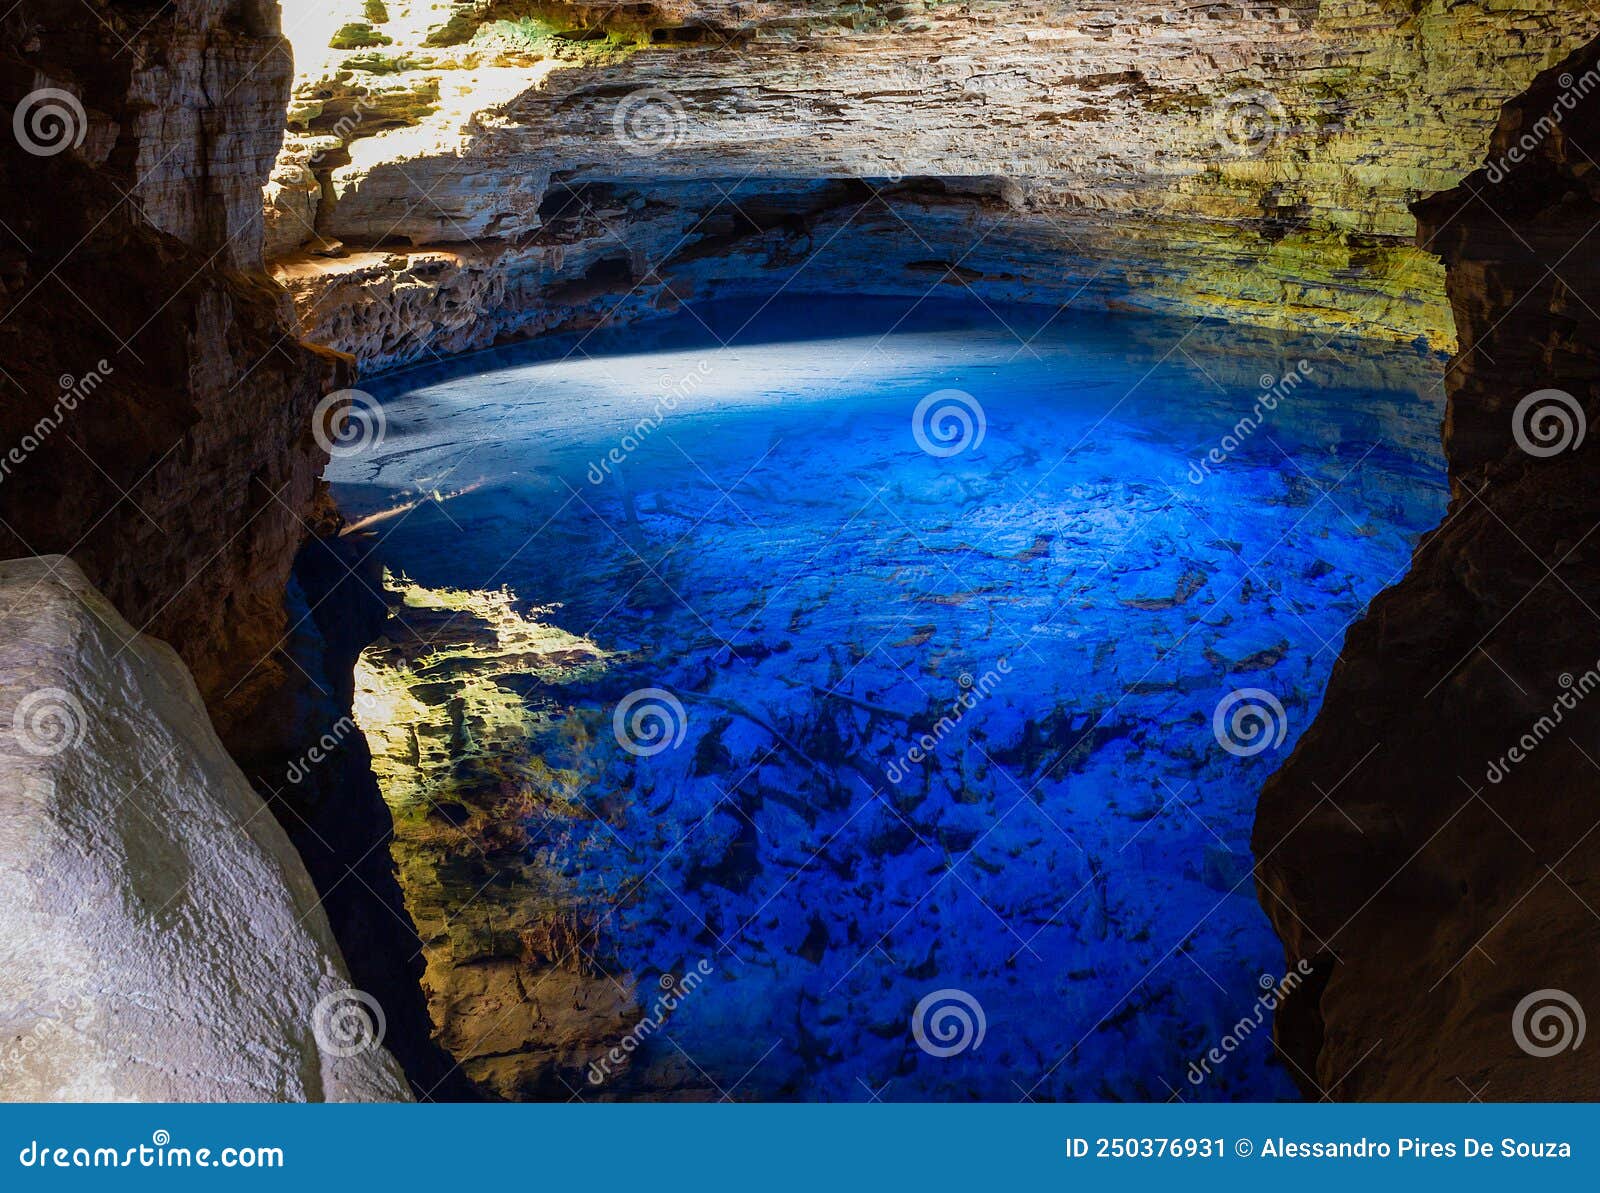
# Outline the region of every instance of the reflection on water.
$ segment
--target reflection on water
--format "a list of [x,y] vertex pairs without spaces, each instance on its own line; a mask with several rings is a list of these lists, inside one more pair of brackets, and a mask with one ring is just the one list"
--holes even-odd
[[1294,1096],[1261,1027],[1204,1075],[1192,1063],[1258,1009],[1284,963],[1248,879],[1254,794],[1311,719],[1348,623],[1404,568],[1416,539],[1443,511],[1437,364],[1409,353],[1216,327],[961,306],[808,302],[700,311],[653,325],[492,353],[374,383],[388,422],[382,445],[334,460],[335,494],[391,570],[396,620],[362,665],[363,715],[397,824],[396,861],[429,955],[428,989],[444,1041],[481,1081],[520,1096],[696,1096],[920,1099],[1272,1098]]

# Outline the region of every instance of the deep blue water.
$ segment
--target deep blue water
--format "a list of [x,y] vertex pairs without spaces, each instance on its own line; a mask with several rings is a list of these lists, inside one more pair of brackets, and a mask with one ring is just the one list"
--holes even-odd
[[[608,730],[558,762],[585,774],[585,804],[606,814],[578,822],[544,847],[600,913],[606,966],[634,974],[649,1007],[660,973],[710,972],[639,1055],[687,1061],[731,1096],[830,1099],[1257,1099],[1295,1096],[1261,1027],[1199,1084],[1188,1066],[1256,1008],[1284,964],[1248,877],[1254,795],[1311,720],[1348,623],[1405,568],[1416,540],[1444,510],[1438,364],[1408,350],[1249,333],[1216,326],[960,305],[797,301],[686,313],[655,324],[499,351],[373,381],[388,423],[381,447],[337,458],[330,473],[345,511],[358,517],[428,492],[470,491],[374,524],[388,565],[429,587],[509,588],[524,605],[617,655],[603,681],[549,697],[554,717],[586,715]],[[610,730],[618,704],[669,741],[631,753]],[[932,1017],[920,1045],[911,1024],[920,1000],[953,989],[958,1017]],[[1248,434],[1224,439],[1268,392],[1281,397]],[[913,416],[927,396],[967,421],[925,413],[920,444]],[[963,1051],[941,1057],[940,1029],[957,1026]]]

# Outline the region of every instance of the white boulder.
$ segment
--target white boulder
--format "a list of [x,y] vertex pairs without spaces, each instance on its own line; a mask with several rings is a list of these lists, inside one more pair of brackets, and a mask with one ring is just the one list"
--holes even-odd
[[352,985],[311,881],[285,833],[220,744],[187,669],[168,645],[136,633],[70,560],[59,556],[0,562],[0,1100],[121,1101],[394,1100],[411,1096],[398,1065],[381,1045],[383,1009]]

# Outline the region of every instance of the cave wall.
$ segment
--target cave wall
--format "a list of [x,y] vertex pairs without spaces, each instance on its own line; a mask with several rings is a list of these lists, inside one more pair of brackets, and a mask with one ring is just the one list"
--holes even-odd
[[38,125],[32,148],[17,136],[0,137],[0,356],[6,361],[0,437],[9,452],[0,486],[0,556],[69,553],[136,627],[175,644],[195,676],[223,736],[233,741],[252,733],[252,713],[285,682],[283,594],[327,458],[309,433],[313,407],[349,373],[335,353],[302,344],[285,321],[282,293],[262,274],[260,188],[276,153],[292,63],[271,1],[95,4],[91,10],[73,0],[24,0],[5,17],[0,45],[0,97],[9,115],[46,87],[66,95],[50,101],[65,123]]
[[518,335],[671,308],[686,298],[766,291],[973,292],[984,298],[1213,315],[1272,326],[1350,331],[1448,348],[1454,339],[1439,260],[1415,245],[1410,201],[1449,186],[1475,166],[1502,102],[1595,30],[1594,14],[1571,0],[1453,3],[1446,0],[1341,0],[1268,6],[1189,6],[1111,1],[846,4],[823,0],[672,0],[607,9],[556,3],[395,0],[352,49],[328,50],[326,26],[364,19],[356,0],[339,0],[346,17],[324,16],[294,36],[302,60],[285,148],[268,190],[271,257],[295,294],[307,334],[379,368]]
[[1309,1096],[1362,1100],[1579,1100],[1600,1098],[1600,1072],[1576,1025],[1600,1006],[1600,676],[1600,500],[1593,481],[1600,464],[1600,274],[1592,248],[1600,200],[1600,41],[1540,75],[1530,90],[1505,107],[1483,166],[1458,187],[1418,204],[1419,238],[1442,255],[1462,347],[1449,366],[1446,438],[1453,497],[1444,523],[1421,544],[1407,578],[1381,595],[1349,633],[1319,716],[1261,795],[1254,838],[1260,899],[1293,960],[1314,961],[1320,981],[1294,996],[1276,1024],[1279,1043]]
[[[316,533],[332,526],[320,474],[328,456],[312,429],[319,403],[353,376],[349,357],[301,341],[286,293],[262,269],[262,190],[279,147],[293,64],[273,0],[149,2],[23,0],[0,18],[0,103],[8,135],[0,138],[0,557],[69,555],[132,629],[171,643],[190,670],[222,741],[287,831],[313,880],[355,984],[383,1004],[389,1046],[422,1096],[471,1096],[435,1046],[416,981],[422,966],[385,846],[393,827],[373,782],[363,741],[354,733],[303,773],[293,765],[348,718],[351,666],[371,627],[361,577]],[[0,635],[14,633],[43,588],[14,585],[0,614]]]
[[[1500,122],[1489,170],[1419,210],[1422,243],[1413,246],[1406,201],[1450,184],[1476,160],[1500,102],[1594,29],[1588,9],[1562,0],[1486,4],[1371,0],[1228,11],[1155,5],[864,5],[680,3],[636,6],[601,39],[549,37],[598,26],[604,13],[568,5],[393,5],[421,34],[370,49],[411,59],[305,79],[283,154],[277,153],[292,67],[270,2],[25,0],[0,19],[0,100],[9,115],[42,87],[70,94],[70,148],[45,154],[0,137],[0,556],[69,553],[131,623],[177,646],[226,742],[259,782],[311,723],[338,715],[362,630],[334,613],[364,599],[334,547],[301,544],[322,519],[312,409],[350,376],[348,359],[301,342],[305,333],[376,366],[782,281],[823,290],[972,288],[999,297],[1149,302],[1163,308],[1447,343],[1444,284],[1459,337],[1447,431],[1455,504],[1406,579],[1353,628],[1321,716],[1263,796],[1256,839],[1262,898],[1293,958],[1314,958],[1322,980],[1280,1022],[1280,1040],[1310,1088],[1342,1097],[1596,1097],[1600,1089],[1581,1052],[1541,1059],[1518,1047],[1510,1016],[1526,995],[1550,987],[1599,1006],[1590,759],[1600,760],[1595,701],[1581,702],[1499,779],[1489,772],[1563,697],[1600,661],[1592,436],[1553,456],[1526,452],[1510,428],[1525,395],[1554,385],[1594,413],[1600,364],[1588,232],[1597,220],[1594,93],[1510,166],[1507,156],[1595,63],[1593,46],[1551,71]],[[284,810],[360,983],[396,992],[415,978],[415,943],[382,849],[388,831],[358,742]],[[609,129],[622,101],[652,87],[671,93],[672,143],[659,153],[623,153]],[[1218,105],[1240,90],[1269,93],[1270,138],[1220,155]],[[426,1056],[426,1012],[391,1003],[397,1054],[445,1091],[451,1072]],[[300,326],[261,267],[265,245],[294,294]]]

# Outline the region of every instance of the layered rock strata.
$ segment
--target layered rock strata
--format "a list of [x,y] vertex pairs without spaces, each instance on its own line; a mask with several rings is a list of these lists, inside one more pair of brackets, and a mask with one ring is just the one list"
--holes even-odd
[[1350,632],[1319,717],[1262,794],[1254,839],[1262,903],[1293,958],[1315,961],[1321,980],[1295,995],[1278,1022],[1278,1040],[1309,1095],[1362,1100],[1584,1100],[1600,1097],[1600,1075],[1584,1025],[1600,1006],[1600,817],[1593,795],[1600,772],[1600,508],[1593,481],[1600,454],[1593,426],[1600,404],[1600,275],[1586,246],[1600,219],[1600,41],[1541,75],[1528,92],[1506,106],[1482,170],[1418,207],[1422,239],[1443,255],[1462,348],[1450,366],[1446,438],[1454,497],[1444,524],[1421,544],[1407,579],[1378,598]]
[[289,23],[302,59],[290,134],[269,191],[268,219],[278,275],[291,286],[307,334],[381,367],[545,330],[671,307],[686,299],[775,290],[909,294],[967,289],[983,298],[1152,309],[1449,345],[1452,334],[1438,261],[1415,246],[1407,202],[1451,184],[1474,165],[1500,103],[1593,30],[1591,13],[1559,0],[1493,6],[1388,0],[1230,8],[1104,3],[859,4],[674,0],[608,9],[556,3],[382,3],[370,15],[347,0],[341,16]]
[[0,754],[0,989],[0,1096],[7,1100],[123,1101],[407,1100],[405,1077],[381,1043],[386,1025],[380,1006],[355,993],[312,882],[286,836],[222,747],[189,674],[171,647],[136,632],[68,559],[58,556],[0,562],[0,725],[6,726]]

